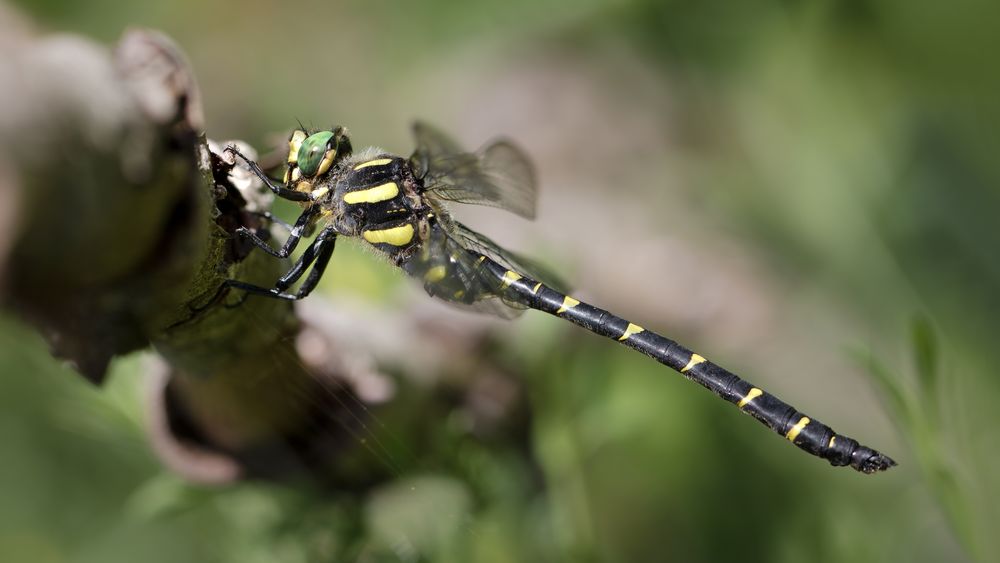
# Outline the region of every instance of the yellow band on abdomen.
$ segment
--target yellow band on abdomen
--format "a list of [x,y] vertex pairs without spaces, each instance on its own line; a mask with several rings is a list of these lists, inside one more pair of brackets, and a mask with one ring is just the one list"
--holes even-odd
[[793,442],[805,427],[810,423],[810,419],[807,417],[803,417],[787,432],[786,437],[788,440]]
[[507,270],[501,280],[501,289],[505,289],[518,280],[522,278],[522,276],[516,272]]
[[424,278],[425,281],[431,283],[435,283],[440,281],[446,277],[447,273],[447,268],[443,265],[438,265],[431,268],[425,273]]
[[574,307],[580,304],[581,302],[569,296],[565,296],[562,303],[561,307],[557,310],[556,314],[561,314]]
[[744,407],[756,398],[762,395],[763,393],[761,389],[754,387],[749,390],[746,396],[745,396],[738,402],[737,406],[742,409]]
[[679,370],[682,373],[686,373],[695,366],[706,361],[706,359],[698,354],[694,353],[691,357],[689,361],[684,367]]
[[628,324],[622,335],[618,339],[619,341],[623,341],[627,340],[630,336],[634,335],[644,331],[645,330],[641,327],[632,323],[628,323]]

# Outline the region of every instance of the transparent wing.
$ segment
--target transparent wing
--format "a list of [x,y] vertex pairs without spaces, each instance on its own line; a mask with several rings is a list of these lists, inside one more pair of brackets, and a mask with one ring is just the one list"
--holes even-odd
[[427,174],[432,159],[448,156],[460,155],[465,152],[453,139],[436,128],[423,122],[418,121],[413,124],[413,132],[417,142],[417,146],[411,159],[415,166],[415,170],[420,177]]
[[452,222],[450,230],[453,236],[461,245],[478,253],[488,256],[508,269],[541,282],[553,289],[565,293],[569,291],[567,284],[557,275],[547,268],[536,261],[501,247],[486,236],[472,230],[457,222]]
[[432,296],[464,309],[487,313],[508,319],[518,316],[524,309],[523,305],[503,300],[499,281],[484,268],[479,258],[480,254],[465,247],[458,237],[451,236],[441,224],[433,224],[429,237],[418,252],[400,265],[411,276],[422,281],[427,292]]
[[418,145],[410,161],[416,173],[424,180],[425,188],[442,199],[458,202],[493,206],[505,209],[527,218],[533,218],[535,214],[536,192],[536,183],[532,166],[527,156],[512,143],[502,140],[491,143],[474,153],[466,152],[448,136],[433,127],[419,121],[413,126]]

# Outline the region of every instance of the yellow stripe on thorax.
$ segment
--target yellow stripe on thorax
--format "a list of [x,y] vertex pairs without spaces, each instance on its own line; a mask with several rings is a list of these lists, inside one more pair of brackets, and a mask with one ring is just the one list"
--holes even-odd
[[368,189],[349,192],[343,196],[343,201],[348,204],[372,203],[376,203],[392,199],[400,193],[396,182],[389,182]]
[[400,226],[386,229],[365,231],[361,234],[365,240],[373,244],[384,243],[396,246],[404,246],[412,241],[414,234],[414,229],[412,225],[408,223]]
[[359,170],[367,167],[384,165],[392,162],[392,158],[381,158],[364,162],[355,166],[352,170]]
[[621,337],[618,338],[619,341],[623,341],[627,339],[633,335],[644,331],[645,330],[641,327],[632,323],[629,323]]
[[787,432],[786,437],[788,440],[793,442],[805,427],[810,423],[810,419],[807,417],[803,417]]
[[742,409],[744,407],[756,398],[762,395],[764,392],[760,389],[755,387],[750,389],[746,396],[741,399],[738,403],[737,406]]
[[706,359],[698,354],[692,354],[692,355],[689,361],[680,371],[681,373],[685,373],[691,369],[695,366],[706,361]]

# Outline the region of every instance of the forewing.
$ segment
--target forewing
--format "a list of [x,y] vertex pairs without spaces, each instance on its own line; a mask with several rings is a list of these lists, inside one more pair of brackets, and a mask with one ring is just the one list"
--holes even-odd
[[[457,155],[465,152],[458,143],[449,136],[435,127],[423,122],[418,121],[413,124],[413,132],[417,142],[417,147],[414,153],[414,158],[420,157],[425,160],[452,155]],[[418,173],[427,173],[427,168],[418,169]]]
[[505,140],[496,141],[473,153],[465,152],[450,138],[431,126],[419,122],[414,125],[414,132],[417,139],[417,149],[411,158],[411,162],[418,176],[423,177],[425,188],[442,199],[458,202],[493,206],[505,209],[527,218],[533,218],[535,214],[536,192],[536,183],[532,166],[526,155],[513,144]]

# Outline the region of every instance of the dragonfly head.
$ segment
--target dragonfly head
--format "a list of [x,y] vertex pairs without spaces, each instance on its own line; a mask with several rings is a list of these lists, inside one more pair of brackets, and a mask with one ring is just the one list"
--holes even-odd
[[289,168],[285,178],[286,183],[297,180],[302,177],[309,178],[324,175],[339,160],[350,155],[352,151],[351,145],[346,128],[338,126],[331,130],[320,131],[309,134],[303,129],[294,130],[289,139],[289,150],[287,160]]

